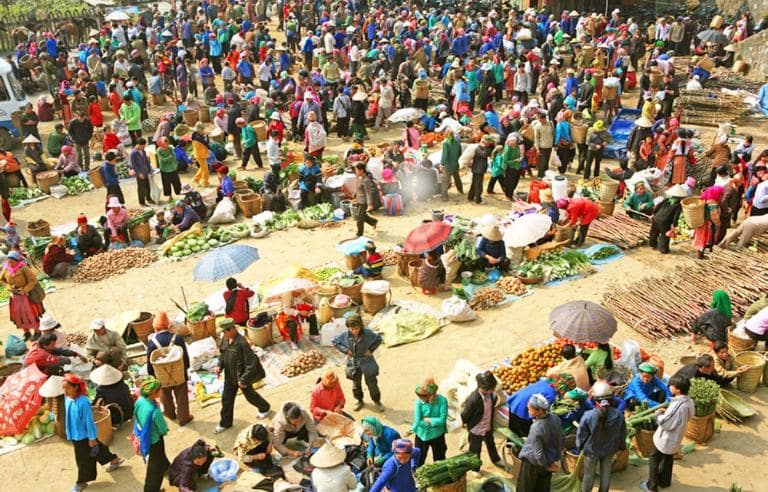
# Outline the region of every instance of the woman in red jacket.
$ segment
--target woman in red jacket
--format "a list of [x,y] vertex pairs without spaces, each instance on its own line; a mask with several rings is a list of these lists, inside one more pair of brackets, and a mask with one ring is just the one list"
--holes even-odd
[[343,409],[345,405],[345,397],[338,378],[332,368],[328,369],[321,376],[311,394],[310,410],[316,422],[320,422],[324,417],[330,413],[343,414]]
[[586,239],[591,222],[598,217],[600,212],[597,204],[586,198],[579,197],[575,198],[561,198],[557,203],[558,209],[565,209],[567,213],[568,226],[575,226],[578,222],[579,228],[579,235],[572,244],[577,247],[581,246]]
[[93,126],[98,129],[102,128],[104,124],[104,120],[100,105],[97,96],[90,96],[89,100],[88,113],[89,118]]
[[231,319],[238,325],[245,326],[249,318],[249,298],[253,296],[254,292],[238,283],[236,279],[232,278],[228,278],[226,282],[227,291],[223,294],[225,302],[225,315]]

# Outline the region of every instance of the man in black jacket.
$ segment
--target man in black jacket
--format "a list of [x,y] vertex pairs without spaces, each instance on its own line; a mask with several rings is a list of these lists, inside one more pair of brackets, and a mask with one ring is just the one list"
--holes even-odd
[[236,329],[233,320],[226,318],[217,322],[217,332],[222,334],[219,347],[220,352],[219,365],[215,371],[224,373],[220,418],[220,423],[214,430],[215,434],[221,433],[233,425],[233,419],[234,403],[238,388],[241,389],[247,401],[258,408],[257,418],[264,418],[269,414],[270,405],[259,393],[254,390],[252,385],[265,377],[265,372],[259,360],[245,339]]
[[237,119],[242,117],[242,108],[238,101],[234,100],[234,98],[231,98],[227,101],[229,105],[227,133],[233,137],[233,143],[236,155],[238,159],[242,158],[241,130],[236,123]]
[[76,118],[69,122],[68,131],[69,135],[75,144],[79,167],[85,171],[89,170],[90,162],[89,144],[93,133],[93,125],[87,117],[86,113],[82,111],[78,113]]
[[711,354],[705,354],[698,356],[695,363],[684,366],[676,372],[674,376],[684,376],[689,380],[696,378],[702,378],[714,381],[715,382],[722,387],[728,385],[730,381],[717,374],[714,359]]
[[495,392],[497,381],[492,372],[488,371],[477,375],[477,391],[473,392],[464,402],[461,412],[461,419],[468,432],[469,451],[480,456],[483,442],[485,442],[488,453],[493,463],[498,464],[501,459],[496,449],[494,438],[494,427],[493,422],[495,409],[498,398]]

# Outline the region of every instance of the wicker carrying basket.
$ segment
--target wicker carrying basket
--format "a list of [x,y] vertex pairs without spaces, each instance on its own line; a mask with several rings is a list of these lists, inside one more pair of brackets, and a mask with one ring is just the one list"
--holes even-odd
[[186,383],[183,358],[181,357],[174,361],[168,362],[157,362],[157,359],[167,355],[172,347],[161,347],[154,350],[150,356],[150,362],[154,370],[156,377],[163,387],[174,387]]
[[93,408],[93,417],[97,433],[97,438],[99,442],[105,445],[109,445],[113,438],[113,429],[112,427],[110,410],[106,406],[96,405]]
[[362,287],[363,283],[359,282],[351,286],[345,287],[339,286],[339,293],[344,294],[348,296],[359,304],[363,302],[363,296],[361,292]]
[[362,293],[362,303],[366,312],[373,315],[388,305],[391,300],[391,289],[385,294]]
[[154,317],[153,313],[145,312],[141,312],[139,318],[129,323],[130,327],[132,328],[139,339],[146,344],[148,341],[148,336],[154,332],[152,325]]
[[600,213],[600,217],[609,217],[613,215],[615,208],[615,201],[608,201],[598,200],[597,203]]
[[243,214],[247,218],[249,218],[260,213],[262,208],[261,195],[250,193],[252,194],[242,194],[237,196],[238,203]]
[[209,315],[202,320],[197,322],[189,321],[186,322],[193,340],[199,340],[210,337],[215,337],[216,333],[216,325],[215,318],[210,312]]
[[586,144],[586,134],[588,129],[588,125],[578,124],[571,124],[571,135],[574,143],[581,144]]
[[652,454],[654,450],[653,437],[654,431],[643,429],[638,429],[633,439],[633,444],[638,453],[643,457],[648,458]]
[[458,480],[454,482],[447,484],[436,486],[432,486],[427,489],[430,492],[467,492],[467,483],[466,474]]
[[741,365],[749,366],[749,370],[737,377],[737,388],[741,391],[751,393],[755,392],[761,380],[765,363],[765,358],[761,353],[750,351],[745,351],[736,355],[735,360]]
[[554,239],[556,242],[567,241],[569,242],[573,240],[575,233],[575,227],[569,226],[557,226],[557,228]]
[[728,345],[734,352],[738,353],[753,350],[756,345],[756,341],[750,338],[745,339],[740,337],[735,336],[731,331],[728,332],[727,341]]
[[688,422],[685,432],[685,437],[692,440],[697,443],[702,444],[708,442],[714,434],[714,430],[715,412],[710,413],[712,414],[702,417],[693,416]]
[[606,202],[613,201],[616,197],[617,191],[619,186],[619,182],[615,180],[606,178],[600,180],[600,195],[599,200]]
[[698,197],[689,197],[682,200],[681,203],[684,217],[686,222],[690,228],[695,229],[704,225],[705,223],[705,202]]
[[41,219],[37,221],[28,223],[27,230],[30,236],[37,237],[50,237],[51,233],[50,224],[46,221]]
[[131,240],[136,240],[141,241],[144,245],[148,244],[151,240],[151,229],[149,223],[144,222],[135,225],[131,227],[129,231]]
[[183,113],[183,120],[185,125],[192,127],[198,122],[199,115],[197,111],[187,109]]
[[351,300],[349,305],[342,307],[334,307],[333,303],[336,296],[329,299],[329,306],[333,312],[334,318],[343,318],[346,313],[352,311],[359,311],[359,304],[355,300]]
[[421,259],[413,260],[413,261],[409,262],[409,277],[412,287],[417,288],[419,287],[419,271],[421,263]]

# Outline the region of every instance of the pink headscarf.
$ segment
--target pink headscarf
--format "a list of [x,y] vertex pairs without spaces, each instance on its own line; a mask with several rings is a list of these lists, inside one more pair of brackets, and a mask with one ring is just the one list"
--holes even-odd
[[711,200],[713,201],[720,202],[723,196],[724,192],[724,188],[721,186],[711,186],[704,189],[701,193],[700,198],[705,201]]

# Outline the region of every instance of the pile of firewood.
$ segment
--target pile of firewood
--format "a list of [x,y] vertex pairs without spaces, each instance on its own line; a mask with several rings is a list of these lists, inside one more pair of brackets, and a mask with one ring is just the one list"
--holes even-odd
[[682,123],[704,126],[717,126],[725,122],[734,122],[749,115],[750,110],[741,96],[726,94],[717,90],[682,90],[679,97],[675,99],[675,109],[682,109]]
[[587,236],[596,240],[611,243],[623,249],[629,249],[637,247],[647,242],[649,235],[650,223],[630,218],[623,210],[611,216],[598,218],[592,222]]

